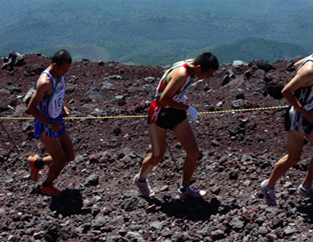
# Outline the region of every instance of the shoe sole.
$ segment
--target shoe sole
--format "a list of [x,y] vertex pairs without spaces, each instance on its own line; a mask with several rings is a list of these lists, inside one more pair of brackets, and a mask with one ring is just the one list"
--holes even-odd
[[42,194],[53,197],[58,197],[63,193],[61,192],[60,194],[56,194],[50,195],[52,194],[47,193],[41,189]]

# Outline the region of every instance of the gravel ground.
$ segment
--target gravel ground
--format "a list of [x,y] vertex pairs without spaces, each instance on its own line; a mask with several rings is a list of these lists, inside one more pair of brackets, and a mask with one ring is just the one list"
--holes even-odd
[[[278,241],[313,241],[312,226],[313,210],[312,201],[298,197],[296,189],[303,179],[310,159],[311,147],[306,144],[301,162],[291,169],[277,184],[278,207],[270,207],[265,204],[260,188],[261,181],[268,177],[275,163],[286,151],[286,136],[284,131],[283,118],[287,103],[280,94],[281,89],[295,74],[291,61],[278,61],[274,63],[253,60],[247,65],[222,65],[210,80],[196,80],[190,90],[187,101],[200,112],[198,120],[191,122],[199,144],[201,154],[192,183],[193,188],[207,190],[207,195],[202,199],[180,200],[177,193],[185,152],[169,131],[167,142],[170,148],[164,159],[149,176],[150,184],[156,193],[155,199],[143,199],[133,185],[132,180],[139,170],[141,163],[150,151],[146,114],[157,84],[165,68],[152,66],[130,66],[115,62],[92,62],[85,60],[74,62],[67,75],[66,104],[72,113],[66,123],[75,147],[76,159],[67,165],[54,185],[64,190],[59,198],[51,198],[40,193],[39,185],[30,181],[29,169],[26,160],[29,155],[46,155],[46,151],[39,141],[34,139],[33,120],[26,112],[22,98],[37,79],[39,74],[50,62],[49,58],[38,54],[25,55],[18,63],[3,56],[0,60],[1,69],[0,74],[0,114],[1,118],[0,137],[0,241],[66,241],[70,242],[101,241]],[[45,168],[40,175],[39,182],[43,182],[46,172]]]

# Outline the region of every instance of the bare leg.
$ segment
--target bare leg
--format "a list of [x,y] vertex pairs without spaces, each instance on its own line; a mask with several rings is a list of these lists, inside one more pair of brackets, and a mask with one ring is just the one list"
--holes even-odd
[[49,169],[46,180],[46,182],[51,183],[56,179],[67,162],[74,160],[75,157],[72,143],[67,131],[64,131],[59,138],[49,137],[43,133],[41,134],[40,138],[47,150],[47,152],[51,155],[46,157],[43,160],[45,164],[52,164]]
[[173,132],[179,142],[181,143],[187,154],[184,164],[183,169],[183,173],[181,185],[185,186],[190,185],[190,181],[195,170],[197,162],[199,155],[199,151],[195,136],[189,123],[187,119],[185,119],[185,120],[177,125],[173,130]]
[[299,162],[302,151],[302,150],[304,139],[303,135],[299,133],[294,130],[287,132],[287,146],[288,154],[283,157],[276,163],[271,175],[268,181],[267,186],[270,188],[274,188],[275,185],[278,179],[279,179],[293,166]]
[[149,126],[149,130],[150,140],[152,147],[152,153],[145,158],[142,164],[139,176],[140,179],[146,179],[146,178],[153,168],[156,165],[161,161],[162,161],[164,156],[166,144],[166,129],[161,128],[157,126],[154,124],[150,124]]
[[[303,187],[308,189],[309,188],[312,186],[313,178],[313,158],[312,158],[308,167],[308,170],[307,170],[305,178],[302,184]],[[310,133],[312,134],[306,135],[306,137],[309,141],[312,147],[313,145],[313,132]]]

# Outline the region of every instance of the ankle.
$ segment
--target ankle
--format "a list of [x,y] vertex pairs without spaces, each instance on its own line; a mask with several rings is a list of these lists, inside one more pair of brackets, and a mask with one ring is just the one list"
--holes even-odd
[[38,169],[42,169],[45,164],[42,159],[43,158],[38,158],[35,162],[35,167]]
[[182,193],[185,193],[187,189],[189,186],[190,185],[183,185],[185,186],[181,185],[179,189]]
[[301,185],[303,188],[307,190],[310,189],[311,186],[303,185]]
[[146,179],[141,179],[139,175],[139,173],[136,177],[136,179],[137,179],[139,183],[143,183],[146,182]]

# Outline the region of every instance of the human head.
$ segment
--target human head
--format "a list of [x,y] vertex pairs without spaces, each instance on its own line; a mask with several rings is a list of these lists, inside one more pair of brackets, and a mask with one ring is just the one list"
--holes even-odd
[[215,55],[210,52],[205,52],[200,55],[195,59],[193,64],[196,66],[200,65],[201,67],[201,72],[207,72],[210,70],[214,70],[214,71],[218,70],[219,67],[219,63]]
[[52,64],[56,64],[58,66],[62,66],[64,63],[65,62],[69,64],[73,63],[72,62],[72,59],[70,53],[68,51],[64,50],[59,50],[61,51],[56,52],[52,58]]
[[52,66],[51,64],[54,74],[57,76],[63,76],[68,70],[72,62],[72,60],[71,56],[68,51],[64,50],[59,50],[61,51],[56,52],[52,58]]

